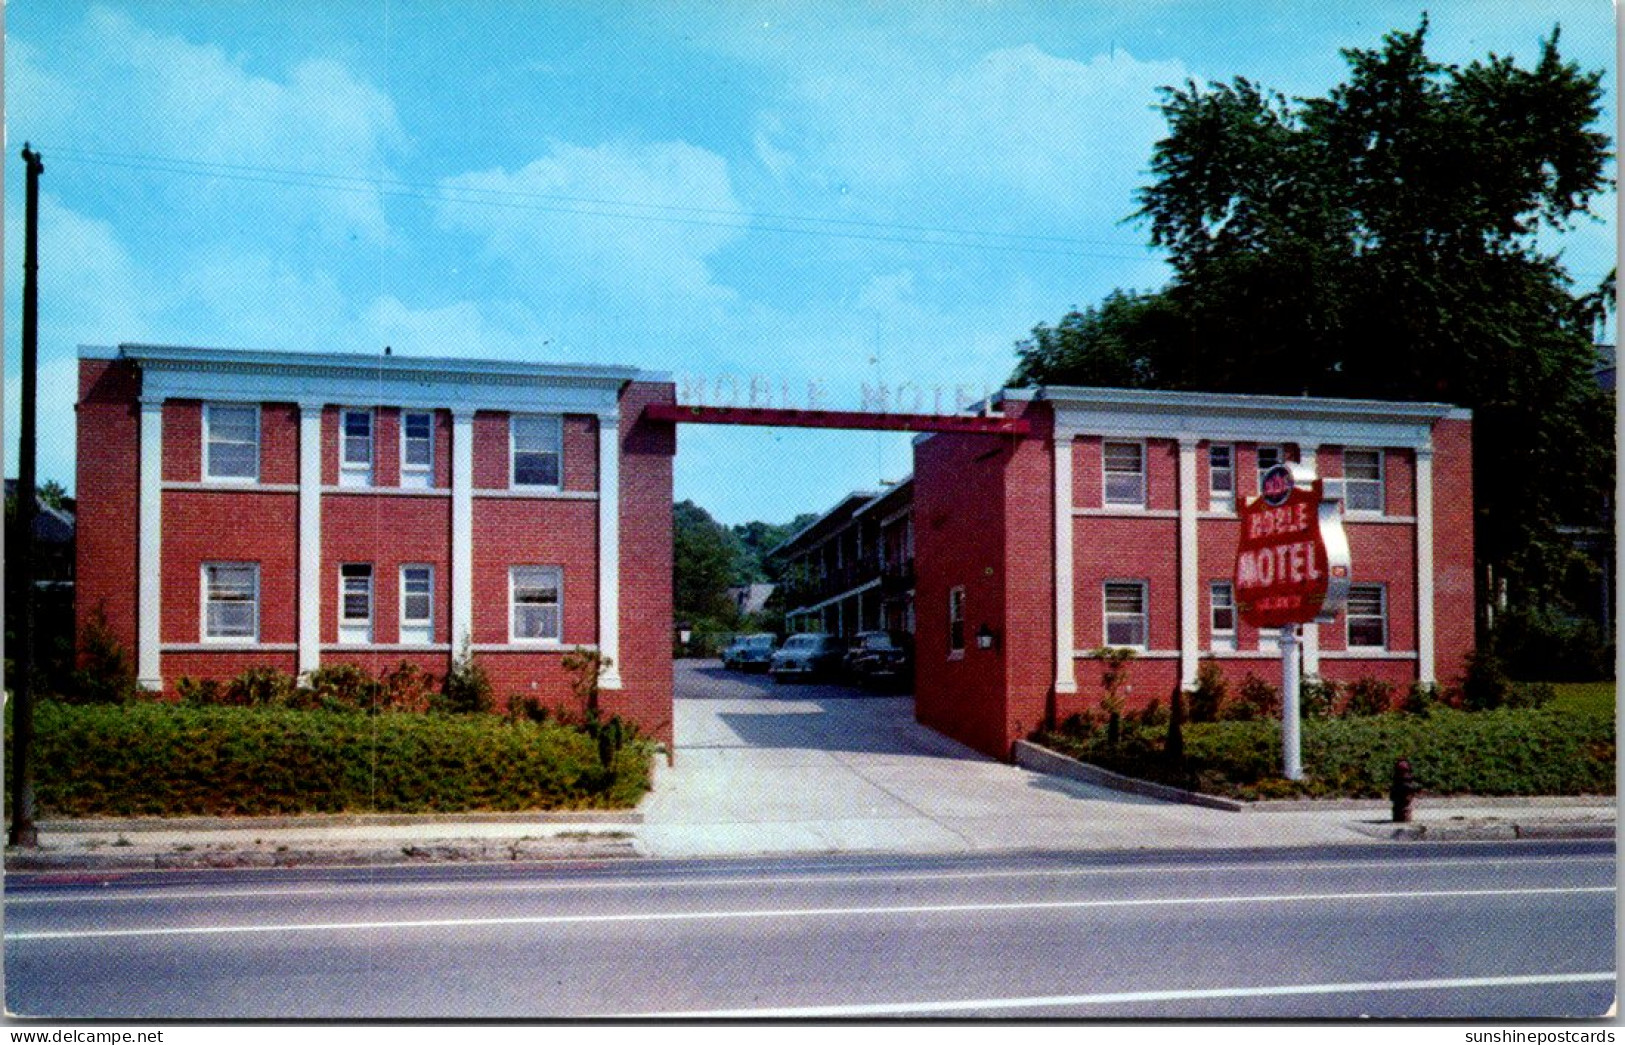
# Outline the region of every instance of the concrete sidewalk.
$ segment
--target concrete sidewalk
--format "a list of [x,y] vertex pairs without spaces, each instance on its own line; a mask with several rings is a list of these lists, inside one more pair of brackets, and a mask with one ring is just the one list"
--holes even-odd
[[636,811],[616,813],[505,814],[42,822],[40,850],[5,854],[8,870],[96,870],[249,866],[374,865],[453,861],[520,861],[643,856],[680,858],[845,852],[954,853],[1006,850],[1073,851],[1382,845],[1439,840],[1613,837],[1616,805],[1612,799],[1419,800],[1413,825],[1392,825],[1384,802],[1268,803],[1240,812],[1171,803],[997,762],[915,723],[911,698],[870,695],[830,685],[783,685],[686,660],[678,663],[675,764],[657,766],[654,790]]

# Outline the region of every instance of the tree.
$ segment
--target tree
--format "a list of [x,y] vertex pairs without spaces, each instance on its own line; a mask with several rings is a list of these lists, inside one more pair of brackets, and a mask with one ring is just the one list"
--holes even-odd
[[727,589],[737,575],[740,550],[737,540],[726,526],[718,523],[702,508],[690,501],[674,504],[673,553],[673,584],[674,610],[678,619],[731,621],[737,614],[735,606],[727,596]]
[[1014,381],[1447,402],[1474,410],[1477,551],[1484,591],[1494,577],[1507,580],[1520,602],[1551,601],[1579,564],[1574,544],[1557,531],[1560,523],[1598,523],[1613,483],[1613,400],[1593,378],[1597,360],[1591,336],[1608,295],[1576,292],[1560,256],[1536,237],[1593,216],[1590,205],[1607,188],[1608,137],[1592,129],[1600,114],[1601,76],[1562,58],[1555,29],[1531,68],[1495,55],[1460,68],[1427,58],[1425,17],[1414,32],[1390,32],[1376,49],[1343,51],[1350,74],[1323,97],[1291,100],[1246,80],[1165,88],[1161,107],[1170,132],[1152,151],[1152,183],[1138,191],[1136,218],[1149,223],[1151,243],[1167,250],[1175,276],[1157,293],[1115,294],[1020,343]]

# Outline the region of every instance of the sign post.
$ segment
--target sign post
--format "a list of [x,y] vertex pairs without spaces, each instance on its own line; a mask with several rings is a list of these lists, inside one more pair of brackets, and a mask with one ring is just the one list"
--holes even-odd
[[1292,461],[1270,469],[1262,478],[1260,496],[1248,499],[1240,510],[1241,532],[1234,577],[1236,604],[1243,621],[1259,629],[1279,628],[1282,660],[1283,718],[1283,772],[1288,780],[1302,780],[1300,748],[1300,684],[1298,626],[1306,622],[1332,619],[1346,602],[1350,580],[1350,560],[1340,500],[1325,498],[1322,481],[1307,467]]

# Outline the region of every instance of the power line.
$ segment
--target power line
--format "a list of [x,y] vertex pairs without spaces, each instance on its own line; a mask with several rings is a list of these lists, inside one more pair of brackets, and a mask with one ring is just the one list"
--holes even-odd
[[[453,187],[399,179],[121,153],[54,147],[52,152],[84,164],[197,177],[390,196],[438,202],[641,221],[878,242],[1143,262],[1147,254],[1116,254],[1066,248],[1064,244],[1088,245],[1096,244],[1135,249],[1129,244],[1112,241],[815,216],[699,207],[462,186]],[[884,233],[922,233],[935,238]],[[874,234],[841,229],[878,229]],[[686,214],[714,217],[679,217]]]

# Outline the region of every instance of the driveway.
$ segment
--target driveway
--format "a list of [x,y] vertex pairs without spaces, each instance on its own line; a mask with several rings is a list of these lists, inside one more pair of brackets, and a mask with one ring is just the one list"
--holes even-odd
[[762,676],[726,671],[715,661],[679,660],[675,666],[675,766],[658,772],[654,791],[644,803],[638,844],[652,856],[689,856],[842,851],[949,852],[1008,849],[1114,849],[1301,844],[1361,841],[1348,825],[1350,814],[1236,814],[1154,801],[1047,776],[995,761],[915,722],[912,697],[871,694],[849,687],[825,684],[777,684]]

